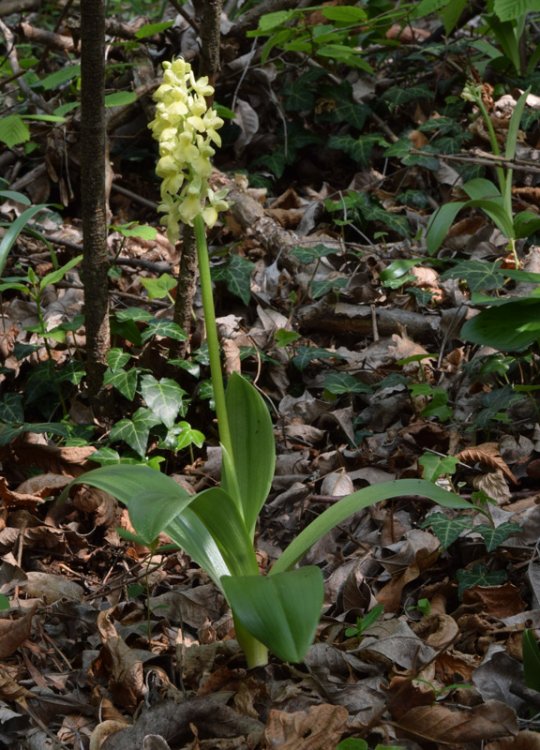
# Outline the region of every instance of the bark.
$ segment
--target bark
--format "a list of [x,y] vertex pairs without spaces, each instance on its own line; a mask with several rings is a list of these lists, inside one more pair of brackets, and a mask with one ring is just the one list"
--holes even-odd
[[85,316],[87,347],[87,381],[91,396],[96,396],[101,389],[108,351],[110,346],[107,235],[106,178],[106,126],[104,102],[105,60],[105,15],[104,0],[81,0],[81,192],[84,253],[83,262],[83,281],[85,293]]

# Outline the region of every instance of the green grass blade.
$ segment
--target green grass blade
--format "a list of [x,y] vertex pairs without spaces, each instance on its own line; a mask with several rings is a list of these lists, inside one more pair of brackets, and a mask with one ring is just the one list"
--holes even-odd
[[7,261],[8,256],[20,233],[36,214],[44,209],[45,205],[35,205],[28,208],[20,214],[14,222],[10,226],[3,237],[0,243],[0,276],[2,275]]
[[307,526],[284,551],[272,567],[270,575],[282,572],[291,568],[300,560],[313,544],[340,523],[356,512],[380,501],[397,497],[412,496],[421,496],[431,500],[444,507],[456,509],[465,508],[469,509],[473,507],[469,502],[425,480],[413,479],[404,479],[384,483],[364,488],[338,501]]

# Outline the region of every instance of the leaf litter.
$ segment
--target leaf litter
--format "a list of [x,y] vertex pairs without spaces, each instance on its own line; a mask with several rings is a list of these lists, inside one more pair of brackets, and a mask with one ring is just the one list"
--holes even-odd
[[[308,150],[272,189],[247,187],[246,179],[227,176],[231,164],[220,164],[214,176],[217,185],[227,185],[234,202],[214,242],[236,247],[229,266],[215,269],[226,368],[250,371],[274,406],[278,459],[272,497],[262,512],[258,543],[260,568],[265,569],[301,527],[350,490],[395,478],[425,476],[428,464],[439,484],[452,481],[466,495],[493,498],[491,527],[481,512],[461,517],[438,513],[417,498],[401,498],[361,511],[314,546],[305,558],[325,571],[326,595],[317,638],[302,665],[271,663],[248,673],[235,640],[231,614],[210,580],[180,551],[155,554],[120,537],[118,529],[131,530],[126,511],[105,493],[87,487],[60,499],[65,484],[96,464],[96,445],[60,443],[75,436],[46,414],[46,369],[72,365],[85,345],[84,329],[70,325],[83,308],[78,270],[46,288],[39,304],[14,290],[2,299],[0,349],[3,359],[1,433],[0,595],[6,603],[0,619],[0,743],[8,748],[89,747],[93,750],[236,748],[331,750],[349,737],[410,750],[440,748],[531,750],[539,746],[537,713],[540,698],[524,684],[521,637],[524,628],[540,628],[540,577],[536,560],[540,428],[532,401],[506,391],[497,403],[488,382],[473,378],[474,360],[458,336],[466,299],[458,282],[465,274],[471,291],[499,287],[502,267],[484,263],[503,243],[483,217],[456,223],[448,236],[452,251],[468,251],[468,264],[447,275],[423,264],[415,244],[403,239],[402,218],[425,225],[426,214],[396,202],[397,183],[413,191],[427,181],[441,193],[462,183],[460,173],[440,159],[430,175],[420,160],[383,177],[376,157],[364,162],[357,145],[352,161],[338,160],[334,168]],[[138,362],[142,400],[170,428],[187,381],[169,368],[170,331],[141,339],[143,326],[170,320],[171,306],[155,293],[157,280],[178,267],[178,254],[159,231],[151,238],[114,231],[108,241],[118,264],[113,283],[118,342]],[[245,72],[233,122],[240,132],[227,156],[235,169],[248,165],[265,139],[276,142],[279,124],[269,102],[276,102],[277,74],[272,63],[249,69],[238,49],[227,65],[233,77]],[[119,420],[129,421],[129,444],[142,456],[157,450],[147,411],[125,413],[125,402],[107,404],[102,415],[93,414],[79,388],[80,378],[76,367],[58,384],[73,423],[122,439]],[[195,418],[211,442],[204,450],[169,458],[170,473],[192,492],[219,480],[220,454],[208,409],[196,401]],[[157,218],[147,198],[155,188],[126,161],[128,190],[110,194],[115,224]],[[12,183],[37,203],[58,191],[65,206],[72,202],[68,178],[52,169],[57,143],[46,144],[49,167]],[[42,239],[22,234],[7,264],[11,276],[32,268],[41,280],[55,269]],[[43,220],[42,231],[57,247],[62,263],[79,250],[83,241],[76,220]],[[419,87],[406,149],[426,148],[431,112]],[[342,208],[370,217],[359,235],[346,240],[328,218]],[[377,200],[386,213],[388,239],[375,240],[383,217],[374,204],[354,204],[354,190]],[[420,44],[430,31],[412,27],[389,30],[389,37]],[[353,83],[358,105],[373,98],[373,87],[359,77]],[[515,190],[522,204],[534,206],[537,187],[523,186]],[[19,216],[24,208],[9,200],[0,208],[5,215]],[[474,136],[486,146],[484,122],[474,119]],[[533,247],[524,266],[535,272],[538,253]],[[455,457],[455,473],[438,464],[448,455]],[[147,318],[126,314],[133,306],[148,313]],[[390,110],[387,129],[400,126]],[[504,131],[503,101],[496,112]],[[124,133],[111,131],[117,145]],[[260,80],[271,96],[261,96]]]

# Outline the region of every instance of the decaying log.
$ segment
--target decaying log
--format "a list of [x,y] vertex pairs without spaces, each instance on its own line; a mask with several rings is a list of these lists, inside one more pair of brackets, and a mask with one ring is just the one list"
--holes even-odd
[[0,16],[6,16],[17,13],[21,13],[27,11],[36,10],[40,8],[43,0],[2,0],[0,3]]
[[298,310],[295,320],[298,329],[305,332],[316,331],[346,335],[371,335],[375,331],[383,336],[389,336],[395,333],[401,334],[405,331],[410,338],[423,342],[433,342],[444,337],[451,339],[458,332],[466,313],[466,308],[451,309],[443,311],[443,315],[418,313],[396,308],[373,307],[369,305],[348,304],[339,302],[333,305],[323,300],[302,308]]

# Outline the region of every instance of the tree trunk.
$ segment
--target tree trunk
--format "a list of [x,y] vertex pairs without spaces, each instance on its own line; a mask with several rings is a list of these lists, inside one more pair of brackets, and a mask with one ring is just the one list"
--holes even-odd
[[87,365],[87,379],[90,395],[94,396],[101,390],[106,362],[106,358],[110,345],[108,277],[106,183],[106,128],[104,98],[105,72],[105,15],[104,0],[81,0],[81,134],[80,147],[82,214],[84,251],[83,264],[83,280],[85,295],[85,312]]

